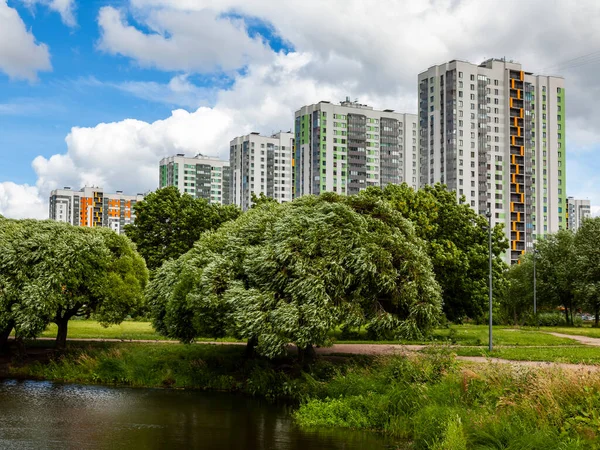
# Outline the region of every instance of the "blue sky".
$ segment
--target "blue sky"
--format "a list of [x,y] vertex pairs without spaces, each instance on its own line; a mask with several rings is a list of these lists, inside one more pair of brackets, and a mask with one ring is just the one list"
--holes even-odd
[[[438,0],[408,0],[401,4],[393,2],[377,5],[359,0],[321,2],[256,0],[203,0],[195,2],[172,0],[0,0],[0,187],[0,213],[14,217],[45,217],[48,190],[66,185],[102,184],[105,188],[141,192],[156,188],[157,160],[173,152],[226,156],[230,138],[252,130],[267,133],[292,127],[294,109],[321,100],[339,101],[348,95],[377,107],[416,113],[416,74],[432,65],[456,58],[478,62],[490,56],[505,56],[523,63],[526,69],[540,71],[547,67],[552,74],[564,75],[567,83],[568,195],[590,198],[599,206],[600,160],[596,125],[600,119],[600,82],[596,74],[600,60],[600,32],[593,25],[600,17],[600,6],[591,0],[578,0],[575,14],[568,0],[557,0],[548,8],[543,0],[491,2]],[[559,62],[582,56],[578,64]]]
[[[73,27],[64,25],[59,14],[42,5],[30,7],[15,0],[7,2],[9,6],[17,10],[28,29],[32,31],[38,41],[47,44],[51,53],[52,71],[38,73],[39,81],[13,80],[0,73],[0,101],[9,111],[0,110],[0,147],[2,154],[9,155],[0,166],[0,181],[35,184],[36,175],[31,166],[32,161],[38,154],[46,157],[66,151],[64,140],[72,127],[92,127],[101,122],[119,121],[130,117],[149,122],[169,116],[171,110],[180,106],[174,103],[150,101],[99,83],[123,83],[128,81],[166,83],[180,71],[165,71],[143,68],[125,57],[107,54],[97,48],[100,37],[97,21],[99,8],[106,5],[118,5],[124,2],[96,1],[81,1],[77,3],[76,12],[77,25]],[[291,49],[274,34],[269,25],[256,18],[246,17],[250,36],[262,35],[275,51]],[[190,75],[190,80],[195,86],[227,88],[231,85],[231,75],[220,73]],[[242,15],[230,12],[222,16],[243,19]],[[205,104],[211,105],[211,95],[207,92]]]

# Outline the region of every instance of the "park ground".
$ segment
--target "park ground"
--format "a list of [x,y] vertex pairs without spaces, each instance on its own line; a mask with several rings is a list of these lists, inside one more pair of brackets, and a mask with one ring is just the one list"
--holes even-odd
[[454,325],[436,330],[428,342],[398,342],[342,341],[340,332],[332,334],[332,346],[317,349],[319,357],[310,363],[300,364],[294,354],[271,361],[261,358],[245,358],[243,341],[202,339],[190,346],[167,340],[156,334],[149,323],[129,321],[106,328],[91,320],[70,322],[67,351],[53,354],[52,347],[56,329],[50,327],[42,338],[28,343],[29,358],[0,361],[0,376],[76,383],[165,388],[187,388],[235,392],[293,404],[294,417],[301,426],[362,429],[383,432],[397,440],[399,448],[458,450],[476,448],[501,449],[600,449],[600,330],[592,328],[545,328],[537,329],[494,327],[494,352],[487,352],[487,326]]
[[[423,352],[432,347],[441,346],[447,347],[459,357],[498,358],[517,361],[540,361],[575,364],[600,365],[600,328],[593,328],[589,325],[581,327],[561,327],[519,328],[504,326],[493,326],[494,350],[490,353],[488,349],[488,327],[484,325],[451,325],[434,330],[430,339],[423,341],[368,341],[358,334],[351,339],[343,339],[340,332],[332,333],[332,346],[317,350],[323,354],[385,354],[410,351]],[[129,341],[168,342],[175,343],[156,333],[149,322],[126,321],[118,325],[103,327],[98,322],[90,320],[75,320],[70,323],[68,338],[72,341],[100,340]],[[42,338],[37,345],[51,344],[44,340],[56,337],[56,326],[52,325],[42,334]],[[214,340],[206,337],[196,342],[218,343],[223,344],[241,342],[231,338]]]

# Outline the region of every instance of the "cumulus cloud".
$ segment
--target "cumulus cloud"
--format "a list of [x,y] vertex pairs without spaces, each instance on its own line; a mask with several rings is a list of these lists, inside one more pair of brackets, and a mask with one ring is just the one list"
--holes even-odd
[[50,158],[38,157],[33,161],[33,167],[38,177],[37,187],[45,196],[53,189],[66,185],[77,186],[92,185],[101,186],[108,190],[122,190],[133,193],[156,189],[158,184],[158,162],[163,157],[178,153],[184,153],[192,156],[199,153],[228,159],[229,141],[235,136],[257,130],[266,133],[290,129],[293,121],[291,114],[297,105],[307,103],[315,98],[336,100],[341,99],[346,90],[344,86],[318,85],[312,80],[298,77],[299,69],[310,62],[310,55],[293,53],[286,55],[278,55],[274,63],[251,66],[245,75],[239,75],[232,90],[219,92],[215,107],[201,107],[194,111],[174,110],[169,118],[150,123],[132,119],[111,123],[104,123],[88,128],[73,128],[66,139],[67,152]]
[[101,32],[99,48],[111,54],[118,54],[132,58],[142,66],[171,71],[188,71],[205,72],[217,70],[227,71],[237,69],[249,63],[270,58],[272,53],[266,44],[260,38],[250,38],[242,21],[222,17],[212,10],[203,10],[192,12],[163,9],[153,10],[139,15],[139,21],[152,32],[146,33],[130,24],[123,10],[107,6],[100,9],[98,20]]
[[59,13],[64,24],[73,27],[76,25],[76,22],[74,14],[75,6],[75,0],[21,0],[25,5],[32,9],[37,5],[42,5],[49,8],[49,9]]
[[6,73],[9,77],[27,79],[33,81],[37,79],[37,72],[51,70],[50,56],[47,45],[42,43],[37,43],[33,35],[27,28],[15,9],[9,7],[6,0],[0,0],[0,71]]
[[[97,47],[108,53],[123,55],[139,66],[174,72],[169,83],[146,81],[103,82],[93,81],[146,99],[191,108],[173,111],[170,117],[151,123],[130,119],[89,128],[74,128],[66,139],[67,152],[48,158],[37,158],[33,165],[38,177],[37,187],[43,194],[58,186],[96,184],[111,190],[122,189],[133,193],[156,188],[159,158],[175,153],[204,154],[227,157],[230,138],[251,131],[267,133],[293,127],[293,112],[302,105],[323,100],[337,101],[348,95],[372,106],[416,113],[417,74],[432,65],[453,59],[462,59],[477,63],[488,57],[503,57],[521,62],[526,70],[564,75],[566,79],[568,156],[568,171],[569,195],[589,196],[598,184],[590,164],[580,163],[578,157],[590,157],[600,136],[594,125],[600,121],[600,112],[595,101],[600,85],[593,59],[577,66],[563,61],[597,50],[594,46],[600,39],[600,29],[594,26],[600,18],[600,4],[592,0],[581,0],[574,9],[569,1],[555,1],[550,8],[545,0],[489,2],[474,0],[408,0],[402,3],[382,2],[375,4],[358,0],[333,0],[316,4],[303,1],[235,0],[130,0],[129,6],[101,8],[98,17],[101,36]],[[272,26],[272,31],[296,50],[287,54],[273,52],[262,38],[249,36],[245,17],[255,17]],[[193,85],[193,75],[227,71],[234,81],[231,88],[210,89]],[[600,204],[600,197],[591,200]]]
[[34,186],[24,185],[20,185],[10,182],[0,182],[0,214],[6,217],[19,219],[24,218],[48,219],[48,210],[47,205],[40,196],[39,190]]

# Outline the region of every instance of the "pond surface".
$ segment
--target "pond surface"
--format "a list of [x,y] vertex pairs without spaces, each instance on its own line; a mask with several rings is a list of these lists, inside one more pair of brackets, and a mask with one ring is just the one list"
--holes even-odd
[[233,394],[151,389],[140,389],[58,384],[49,382],[0,380],[0,449],[135,449],[276,450],[322,450],[333,449],[354,450],[391,448],[389,442],[377,434],[339,430],[304,430],[294,425],[288,408]]

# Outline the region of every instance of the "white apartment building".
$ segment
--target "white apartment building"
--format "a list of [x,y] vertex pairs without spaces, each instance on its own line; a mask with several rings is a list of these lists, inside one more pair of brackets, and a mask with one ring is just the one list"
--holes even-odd
[[49,204],[49,219],[78,226],[93,227],[100,226],[110,228],[118,233],[123,234],[125,225],[133,223],[135,217],[134,204],[144,199],[144,194],[126,195],[121,191],[114,193],[105,193],[103,189],[98,187],[85,187],[78,191],[73,191],[69,186],[62,189],[53,190],[50,195]]
[[317,194],[329,191],[344,195],[355,194],[369,186],[379,186],[384,187],[388,184],[399,184],[405,182],[416,190],[418,186],[418,174],[417,159],[418,149],[417,116],[413,114],[397,113],[390,109],[376,110],[370,106],[351,101],[347,98],[338,105],[325,101],[303,107],[295,113],[294,197],[310,194]]
[[584,219],[591,217],[591,204],[590,200],[586,200],[576,199],[572,197],[567,197],[567,210],[568,214],[567,219],[567,229],[571,230],[575,232],[579,229]]
[[176,186],[180,192],[189,194],[196,198],[206,199],[209,203],[222,204],[230,204],[230,171],[229,162],[199,154],[194,157],[187,157],[183,153],[163,158],[159,165],[159,187]]
[[294,135],[290,132],[279,132],[270,136],[263,136],[258,133],[254,132],[247,135],[237,137],[230,141],[231,187],[231,202],[239,206],[245,211],[252,206],[251,197],[252,192],[259,197],[261,193],[280,202],[287,202],[292,200],[292,159],[294,144]]
[[499,59],[490,59],[479,65],[457,60],[431,67],[418,75],[419,109],[419,186],[440,182],[445,184],[480,214],[490,211],[495,223],[502,223],[511,244],[506,256],[507,262],[513,263],[542,236],[566,227],[566,215],[565,96],[564,79],[560,77],[537,75],[523,70],[520,64]]

